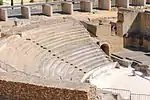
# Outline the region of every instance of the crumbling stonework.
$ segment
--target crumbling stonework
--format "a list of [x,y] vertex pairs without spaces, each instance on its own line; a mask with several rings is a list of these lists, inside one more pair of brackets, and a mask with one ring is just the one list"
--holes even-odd
[[125,37],[124,38],[124,46],[127,47],[132,47],[130,46],[134,47],[147,50],[150,50],[149,47],[150,49],[150,33],[149,35],[150,31],[150,26],[149,22],[150,16],[149,12],[147,12],[140,10],[123,9],[119,9],[118,17],[117,28],[117,35]]
[[150,35],[150,22],[149,24],[150,18],[150,12],[144,12],[140,13],[141,15],[141,19],[140,23],[141,21],[140,25],[142,26],[140,26],[141,30],[140,28],[141,32],[140,30],[141,33],[146,35]]
[[120,30],[121,31],[117,31],[117,34],[120,36],[122,36],[127,33],[139,32],[140,30],[139,31],[140,27],[140,24],[139,26],[140,22],[140,16],[139,11],[126,9],[119,9],[118,16],[118,25],[123,27],[119,27],[122,29],[116,28]]
[[104,35],[111,35],[111,23],[110,25],[108,21],[108,23],[104,23],[99,20],[100,21],[93,22],[95,21],[91,22],[93,21],[89,22],[83,22],[83,23],[89,32],[90,32],[95,36],[101,37],[102,33]]

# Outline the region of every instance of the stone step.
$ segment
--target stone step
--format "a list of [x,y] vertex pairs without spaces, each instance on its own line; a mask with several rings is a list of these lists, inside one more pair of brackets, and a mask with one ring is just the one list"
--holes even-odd
[[83,41],[89,39],[87,37],[83,36],[76,36],[78,37],[74,37],[73,39],[70,38],[59,41],[56,42],[51,44],[45,45],[45,47],[48,47],[46,48],[53,50],[51,51],[55,51],[56,50],[52,48],[57,48],[62,46],[69,45],[71,43],[75,42],[76,43],[78,41],[82,42]]
[[90,54],[94,55],[93,56],[97,54],[96,50],[97,51],[96,49],[88,49],[90,50],[80,52],[80,53],[72,55],[72,53],[69,58],[68,56],[69,60],[70,61],[74,61],[76,59],[80,60],[81,59],[85,58],[86,60],[86,57],[91,56]]
[[56,28],[61,27],[59,28],[68,26],[72,27],[74,25],[79,24],[77,23],[71,22],[67,21],[69,22],[57,23],[49,25],[46,25],[40,26],[37,28],[31,29],[33,30],[24,31],[25,34],[23,35],[27,37],[33,34],[38,34],[44,32],[42,31],[47,31],[51,29],[51,30],[58,29]]
[[102,62],[107,60],[102,58],[105,56],[101,56],[100,58],[99,56],[99,59],[92,60],[92,62],[85,61],[87,62],[83,63],[85,62],[77,63],[76,62],[76,66],[83,66],[81,68],[95,67],[94,66],[95,62],[97,64],[101,64],[105,62]]
[[83,29],[84,28],[79,25],[77,25],[73,26],[70,25],[61,27],[56,26],[58,27],[52,27],[54,28],[50,27],[46,28],[48,29],[38,30],[37,28],[36,33],[33,34],[33,33],[27,36],[30,36],[30,38],[35,39],[38,37],[41,37],[47,35],[45,34],[49,34],[54,33],[54,32],[59,34],[59,32],[63,32],[69,30],[77,28]]
[[47,43],[45,42],[50,42],[57,41],[57,39],[60,40],[58,39],[64,38],[68,38],[72,36],[73,37],[77,35],[83,35],[78,32],[83,32],[80,30],[78,31],[73,32],[62,34],[53,34],[49,35],[45,38],[41,40],[41,39],[32,40],[42,45],[43,44]]
[[45,38],[54,36],[58,36],[62,34],[65,34],[69,32],[78,31],[80,31],[84,28],[78,27],[74,27],[70,29],[62,32],[56,32],[56,30],[53,30],[45,31],[42,33],[40,34],[39,32],[39,35],[36,35],[32,38],[31,39],[35,41],[38,41],[45,40]]

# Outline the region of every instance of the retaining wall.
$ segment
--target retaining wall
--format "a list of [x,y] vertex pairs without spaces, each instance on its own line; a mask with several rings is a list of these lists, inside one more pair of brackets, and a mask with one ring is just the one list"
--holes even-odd
[[91,87],[87,84],[77,83],[66,82],[62,81],[50,80],[43,79],[36,77],[31,76],[19,75],[8,73],[0,73],[0,97],[2,98],[6,98],[10,100],[92,100],[94,99],[90,99],[95,97],[94,91],[97,89],[93,88],[89,88]]

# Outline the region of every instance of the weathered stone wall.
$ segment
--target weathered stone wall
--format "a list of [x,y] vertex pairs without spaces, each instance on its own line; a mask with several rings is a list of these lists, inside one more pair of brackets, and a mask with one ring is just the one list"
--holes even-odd
[[119,23],[118,25],[122,24],[122,31],[119,31],[120,35],[122,33],[123,35],[127,33],[137,33],[135,34],[140,33],[142,35],[146,35],[150,36],[150,22],[149,24],[150,16],[150,12],[145,11],[147,12],[135,10],[124,10],[126,9],[122,10],[122,8],[118,13],[118,23]]
[[115,35],[120,36],[122,37],[123,35],[123,26],[122,22],[117,22],[116,26],[117,28],[117,34]]
[[100,24],[100,26],[98,22],[92,22],[94,23],[90,22],[92,23],[88,22],[82,22],[88,31],[94,35],[95,36],[102,37],[100,36],[105,35],[106,36],[111,35],[111,24]]
[[[122,26],[121,32],[120,30],[119,33],[116,34],[120,34],[122,36],[127,33],[133,33],[134,32],[135,33],[140,31],[140,16],[139,11],[134,10],[120,9],[118,13],[118,23],[120,23],[116,25]],[[121,24],[123,25],[120,25]]]
[[[42,79],[37,77],[31,76],[19,75],[8,73],[0,73],[0,97],[2,97],[6,98],[10,100],[90,100],[90,98],[94,98],[95,96],[93,89],[91,91],[88,84],[76,83],[66,82],[62,81],[50,80]],[[92,95],[89,94],[93,93],[92,94]]]
[[150,12],[144,12],[140,13],[141,15],[141,25],[140,23],[141,31],[140,32],[145,35],[146,35],[150,36],[150,21],[149,23],[150,19]]
[[149,47],[150,49],[150,43],[149,45],[150,39],[150,22],[149,24],[150,17],[150,13],[147,11],[135,10],[131,10],[119,9],[118,17],[117,28],[117,35],[122,36],[124,36],[125,33],[126,35],[125,34],[124,41],[124,46],[127,47],[131,47],[131,46],[136,48],[138,48],[136,49],[141,48],[145,50],[150,50]]
[[135,36],[136,37],[129,37],[125,38],[124,36],[124,45],[126,48],[131,47],[137,48],[137,49],[141,50],[145,50],[150,51],[150,40],[149,40],[145,38],[143,38],[141,39]]

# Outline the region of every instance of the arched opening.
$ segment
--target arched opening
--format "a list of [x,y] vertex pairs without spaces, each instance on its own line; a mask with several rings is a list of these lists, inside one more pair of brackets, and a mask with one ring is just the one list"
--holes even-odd
[[109,48],[108,44],[103,44],[102,43],[101,48],[107,55],[109,55]]

